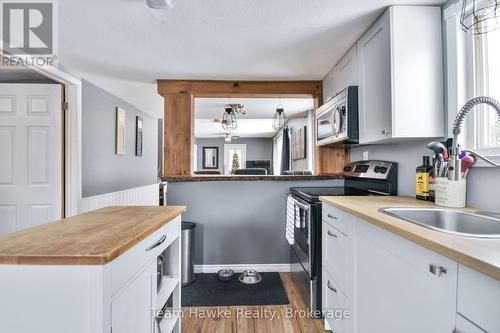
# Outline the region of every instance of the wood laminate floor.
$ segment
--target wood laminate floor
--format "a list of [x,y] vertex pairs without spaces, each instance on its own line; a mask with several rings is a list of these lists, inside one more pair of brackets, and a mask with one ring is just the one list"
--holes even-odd
[[[290,304],[286,305],[264,306],[246,306],[240,307],[236,306],[222,307],[193,307],[183,308],[184,312],[182,323],[182,333],[253,333],[253,332],[260,333],[304,333],[325,332],[322,320],[314,319],[304,315],[307,307],[289,273],[280,273],[280,275],[289,298]],[[291,316],[292,311],[297,315]]]

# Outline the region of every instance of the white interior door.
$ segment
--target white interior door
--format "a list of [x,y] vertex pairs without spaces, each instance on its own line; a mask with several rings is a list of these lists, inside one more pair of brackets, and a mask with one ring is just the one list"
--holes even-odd
[[63,193],[62,186],[62,149],[61,84],[0,84],[0,235],[9,233],[46,223],[61,218],[61,210]]

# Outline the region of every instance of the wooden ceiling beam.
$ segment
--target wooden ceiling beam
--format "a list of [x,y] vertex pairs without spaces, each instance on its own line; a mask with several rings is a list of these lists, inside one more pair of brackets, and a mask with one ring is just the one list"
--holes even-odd
[[196,97],[247,97],[256,98],[275,97],[306,98],[310,97],[319,98],[321,103],[322,96],[322,81],[246,81],[196,80],[157,80],[157,85],[158,93],[163,96],[167,94],[189,93]]

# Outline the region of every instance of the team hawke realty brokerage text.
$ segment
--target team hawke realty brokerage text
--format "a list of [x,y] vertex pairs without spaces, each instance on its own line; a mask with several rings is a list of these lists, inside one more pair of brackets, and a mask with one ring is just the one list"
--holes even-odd
[[205,319],[258,319],[273,320],[285,318],[290,319],[320,318],[322,316],[329,319],[340,320],[346,320],[351,318],[351,311],[347,309],[335,309],[319,311],[310,311],[306,309],[297,309],[286,307],[282,311],[279,309],[259,308],[255,309],[249,309],[246,307],[234,307],[233,309],[221,308],[202,309],[192,308],[161,310],[153,309],[153,318],[174,318],[181,317]]

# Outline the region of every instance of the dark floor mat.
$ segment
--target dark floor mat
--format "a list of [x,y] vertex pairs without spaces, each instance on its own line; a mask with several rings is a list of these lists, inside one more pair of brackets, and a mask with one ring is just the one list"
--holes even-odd
[[290,304],[279,273],[269,272],[267,273],[261,273],[263,279],[260,283],[252,285],[243,284],[238,280],[239,274],[235,274],[233,280],[229,282],[223,282],[219,281],[216,274],[197,274],[196,279],[192,284],[182,287],[182,307],[205,306],[233,306],[256,305],[281,305]]

